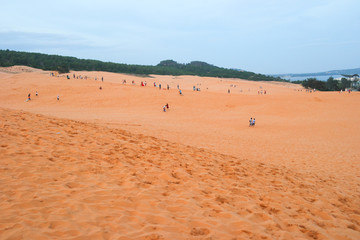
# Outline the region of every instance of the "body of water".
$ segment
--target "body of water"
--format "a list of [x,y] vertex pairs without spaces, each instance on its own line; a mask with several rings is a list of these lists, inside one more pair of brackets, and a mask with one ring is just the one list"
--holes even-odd
[[305,76],[297,77],[299,76],[294,77],[288,76],[281,77],[281,78],[286,79],[291,81],[304,80],[308,79],[309,78],[316,78],[318,80],[325,81],[329,80],[327,79],[332,76],[334,79],[344,77],[341,75],[317,75],[319,76],[307,75],[309,76]]

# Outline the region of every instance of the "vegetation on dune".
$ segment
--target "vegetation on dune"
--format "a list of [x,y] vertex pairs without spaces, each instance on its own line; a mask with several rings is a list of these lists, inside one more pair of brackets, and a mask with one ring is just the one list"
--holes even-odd
[[[304,88],[314,89],[322,91],[338,91],[347,89],[351,88],[355,89],[357,88],[353,85],[357,85],[357,81],[353,82],[352,81],[347,79],[348,78],[343,78],[342,77],[340,81],[335,80],[333,77],[329,77],[327,81],[322,81],[318,80],[315,78],[309,78],[305,80],[292,82],[294,83],[301,84]],[[360,87],[358,87],[359,89],[360,91]]]
[[137,74],[143,74],[172,75],[176,76],[183,75],[191,75],[212,77],[235,78],[257,81],[279,81],[288,82],[288,80],[281,79],[280,77],[274,77],[256,73],[223,68],[212,65],[204,62],[196,61],[186,64],[181,64],[171,60],[167,60],[160,62],[157,66],[137,65],[132,65],[98,61],[98,60],[79,59],[74,57],[69,57],[36,53],[21,52],[6,50],[0,50],[0,66],[7,67],[17,65],[23,65],[44,70],[57,71],[61,73],[66,73],[71,70],[78,71],[101,71],[118,73]]

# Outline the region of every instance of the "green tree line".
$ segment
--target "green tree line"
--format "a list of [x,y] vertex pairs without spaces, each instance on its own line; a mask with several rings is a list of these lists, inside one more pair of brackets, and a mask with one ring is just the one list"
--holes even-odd
[[[309,78],[305,80],[292,82],[294,83],[298,83],[302,85],[303,87],[311,89],[316,89],[322,91],[337,91],[344,90],[348,88],[354,88],[352,84],[354,83],[346,78],[343,78],[339,81],[335,80],[333,77],[329,77],[327,81],[322,81],[318,80],[315,78]],[[360,87],[356,87],[359,89],[360,91]]]
[[204,62],[196,61],[186,64],[180,64],[172,60],[167,60],[160,62],[157,66],[145,65],[132,65],[98,61],[99,60],[80,59],[72,57],[25,52],[5,50],[0,50],[0,67],[7,67],[17,65],[23,65],[44,70],[57,71],[61,73],[67,73],[72,70],[77,71],[101,71],[118,73],[137,74],[143,74],[147,75],[151,74],[164,75],[172,75],[176,76],[183,75],[191,75],[212,77],[233,78],[237,78],[258,81],[289,81],[279,78],[281,77],[274,77],[261,74],[257,74],[252,72],[235,70],[218,67]]

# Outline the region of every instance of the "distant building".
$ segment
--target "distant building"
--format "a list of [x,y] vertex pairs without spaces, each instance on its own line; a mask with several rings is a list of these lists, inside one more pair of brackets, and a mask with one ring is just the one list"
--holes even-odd
[[360,79],[358,74],[355,74],[351,75],[342,75],[342,77],[334,79],[334,80],[341,81],[341,79],[345,78],[346,79],[349,81],[351,81],[351,88],[359,88],[360,86]]

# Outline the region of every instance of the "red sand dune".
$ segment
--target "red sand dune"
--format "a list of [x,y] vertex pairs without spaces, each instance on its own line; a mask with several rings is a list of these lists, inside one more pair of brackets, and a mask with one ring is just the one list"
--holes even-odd
[[[98,72],[73,72],[69,81],[64,75],[53,77],[47,72],[18,66],[0,69],[1,168],[0,183],[0,239],[360,239],[360,176],[359,155],[360,131],[360,93],[315,92],[308,93],[297,85],[287,83],[255,82],[231,79],[205,78],[190,76],[156,76],[146,77]],[[153,87],[153,82],[160,83],[164,89],[168,83],[171,90],[163,90]],[[256,126],[249,128],[248,121],[250,117],[256,117]],[[167,102],[171,108],[164,114],[161,107]],[[87,79],[72,79],[73,74],[87,76]],[[177,92],[177,83],[183,91],[183,97]],[[192,86],[201,88],[200,92],[193,92]],[[142,80],[148,82],[146,87],[139,86]],[[24,101],[31,92],[31,101]],[[266,89],[267,94],[257,94]],[[133,79],[137,85],[130,84]]]

